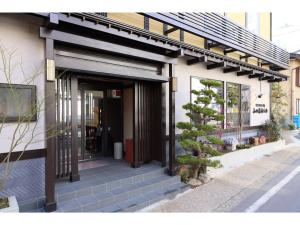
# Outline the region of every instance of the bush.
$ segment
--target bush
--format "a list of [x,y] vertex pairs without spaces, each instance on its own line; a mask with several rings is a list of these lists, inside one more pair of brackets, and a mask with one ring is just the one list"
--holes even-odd
[[263,129],[266,133],[267,140],[270,142],[278,141],[281,137],[280,133],[281,129],[279,124],[277,123],[273,117],[272,116],[271,120],[267,120],[264,125],[263,128]]
[[296,129],[295,124],[291,123],[293,124],[288,124],[289,130],[295,130]]
[[[222,84],[217,81],[203,79],[199,82],[205,87],[200,90],[192,90],[191,92],[197,99],[182,106],[187,111],[186,115],[190,118],[190,122],[178,122],[176,126],[182,130],[179,140],[181,147],[187,151],[186,155],[177,156],[177,164],[189,166],[191,173],[189,178],[199,179],[199,177],[206,174],[206,167],[220,167],[220,162],[216,160],[211,160],[209,157],[221,155],[222,153],[218,151],[218,146],[223,145],[223,141],[218,137],[211,134],[216,131],[217,127],[212,121],[224,121],[224,116],[210,106],[212,102],[220,105],[224,105],[224,99],[214,90]],[[182,179],[187,180],[186,174],[183,174]]]

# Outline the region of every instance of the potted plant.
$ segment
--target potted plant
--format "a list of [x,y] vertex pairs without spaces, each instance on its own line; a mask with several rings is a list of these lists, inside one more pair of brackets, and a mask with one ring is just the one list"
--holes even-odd
[[238,140],[236,138],[230,137],[231,138],[226,138],[224,141],[225,146],[226,150],[233,151],[235,151],[237,149],[237,145],[239,144]]
[[186,179],[186,175],[189,175],[188,179],[191,186],[197,186],[208,181],[206,170],[208,166],[212,167],[216,167],[220,166],[220,162],[217,160],[211,160],[209,157],[221,155],[221,152],[219,152],[217,146],[223,144],[222,140],[214,134],[217,128],[214,121],[223,121],[224,117],[216,110],[210,107],[211,103],[214,102],[219,105],[224,104],[223,98],[216,92],[216,88],[220,86],[220,82],[212,80],[204,80],[204,79],[199,82],[205,87],[200,90],[192,90],[191,92],[196,98],[193,102],[183,105],[183,109],[189,111],[185,114],[190,118],[190,122],[178,122],[176,126],[182,130],[179,140],[181,147],[186,150],[186,154],[177,157],[177,162],[181,165],[185,165],[185,168],[189,168],[190,173],[184,173],[184,179]]

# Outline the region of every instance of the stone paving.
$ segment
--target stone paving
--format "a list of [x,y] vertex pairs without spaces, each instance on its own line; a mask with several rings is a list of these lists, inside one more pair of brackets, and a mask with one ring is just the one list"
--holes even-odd
[[172,200],[160,202],[142,210],[145,212],[227,212],[239,204],[244,199],[259,189],[269,180],[293,162],[300,158],[300,148],[296,146],[291,147],[287,147],[271,155],[266,155],[262,158],[252,161],[221,176],[206,184],[192,190],[184,193]]

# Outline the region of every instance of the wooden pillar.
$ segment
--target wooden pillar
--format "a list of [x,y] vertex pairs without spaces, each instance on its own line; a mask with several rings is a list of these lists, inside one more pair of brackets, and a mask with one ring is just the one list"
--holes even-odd
[[[46,198],[45,207],[45,211],[50,212],[55,211],[57,207],[55,196],[55,182],[56,168],[55,164],[56,154],[56,148],[55,137],[49,137],[49,132],[47,132],[47,139],[46,143],[47,147],[46,151],[45,168],[45,192]],[[46,126],[46,130],[53,129],[56,123],[56,119],[55,114],[56,116],[55,105],[55,82],[48,77],[49,70],[54,69],[47,66],[47,75],[45,79],[45,110]],[[54,45],[54,41],[51,39],[46,39],[46,58],[47,62],[53,62],[54,58],[54,51],[53,53]]]
[[77,123],[78,119],[77,113],[78,114],[77,102],[78,86],[78,80],[76,76],[71,76],[71,127],[71,170],[70,181],[74,182],[75,181],[79,181],[80,177],[78,171],[78,133],[77,129],[78,125]]
[[134,84],[133,105],[133,114],[134,120],[133,118],[134,124],[133,123],[134,135],[134,140],[133,147],[134,151],[133,156],[133,160],[132,167],[135,168],[139,167],[139,86],[138,82],[135,82]]
[[166,85],[167,84],[163,83],[161,85],[161,143],[162,161],[162,167],[165,167],[166,165],[166,129]]
[[169,79],[170,77],[169,84],[169,170],[168,172],[170,176],[174,176],[176,174],[175,167],[175,150],[176,152],[175,145],[175,93],[173,90],[172,79],[175,73],[175,65],[173,64],[169,64]]

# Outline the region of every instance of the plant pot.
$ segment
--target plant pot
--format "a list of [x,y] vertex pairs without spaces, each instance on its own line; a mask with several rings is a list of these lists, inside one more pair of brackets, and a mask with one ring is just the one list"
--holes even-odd
[[226,145],[225,149],[226,147],[226,150],[231,151],[235,151],[236,150],[236,146],[238,145]]
[[19,212],[19,208],[18,203],[15,196],[12,196],[8,197],[8,199],[9,207],[0,209],[0,213],[5,212],[12,212],[14,213]]

